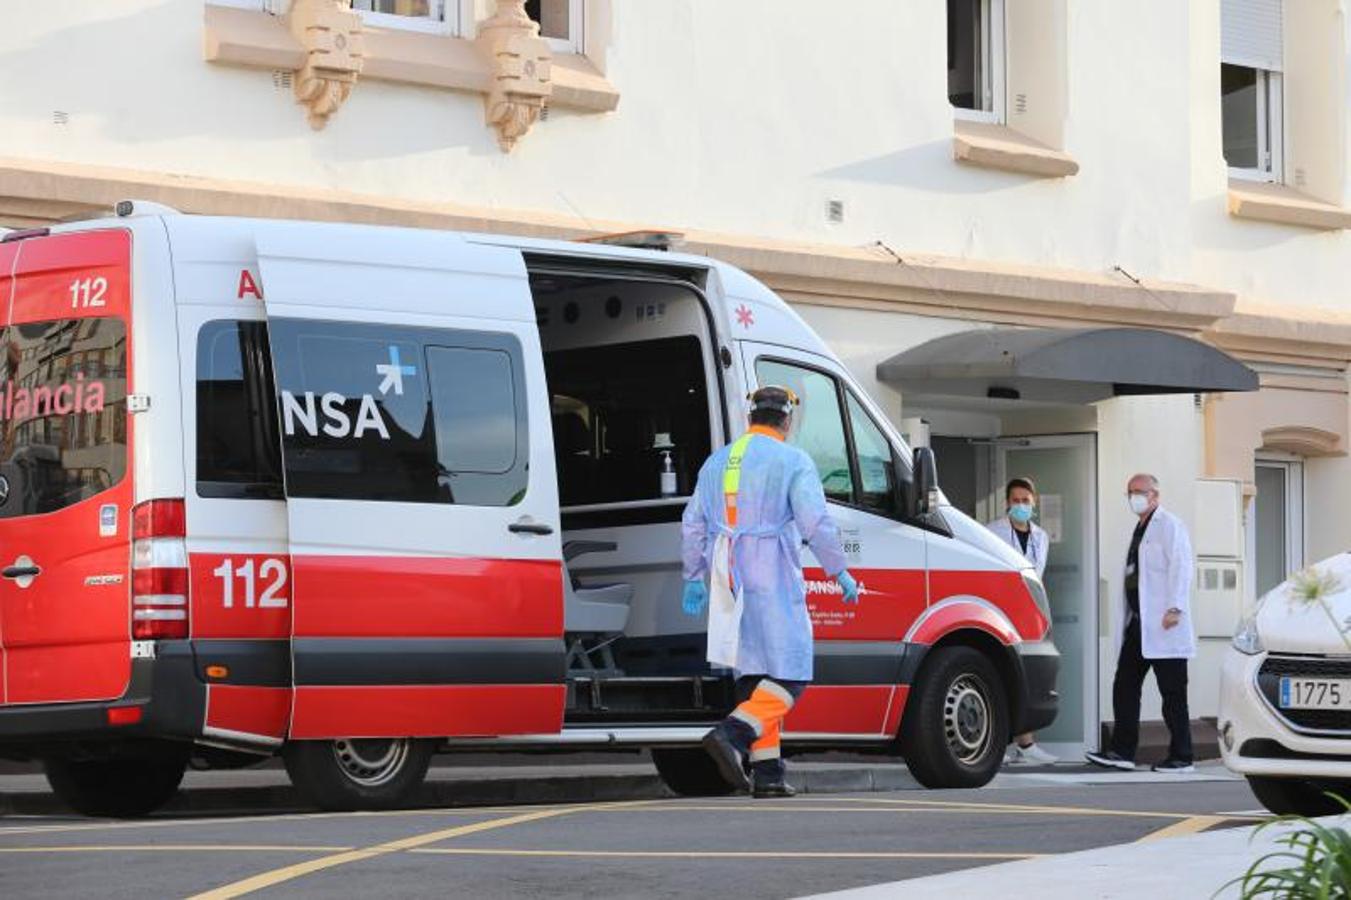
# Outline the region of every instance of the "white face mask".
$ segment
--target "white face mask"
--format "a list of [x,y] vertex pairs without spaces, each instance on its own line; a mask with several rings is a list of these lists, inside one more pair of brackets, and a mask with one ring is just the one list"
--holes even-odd
[[1137,515],[1142,515],[1149,509],[1150,503],[1150,499],[1148,493],[1133,492],[1128,495],[1128,503],[1132,512]]

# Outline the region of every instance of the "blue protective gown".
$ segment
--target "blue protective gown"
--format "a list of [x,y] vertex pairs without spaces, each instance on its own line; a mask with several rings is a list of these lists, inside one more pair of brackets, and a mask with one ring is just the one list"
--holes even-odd
[[716,451],[701,468],[694,494],[682,515],[683,573],[686,580],[707,579],[717,536],[725,532],[731,537],[733,577],[745,593],[737,656],[737,674],[763,675],[789,681],[811,681],[813,672],[813,642],[802,571],[801,546],[805,540],[828,575],[833,576],[847,568],[838,529],[829,512],[817,470],[806,452],[765,435],[753,435],[743,457],[737,506],[737,528],[728,529],[722,483],[731,445]]

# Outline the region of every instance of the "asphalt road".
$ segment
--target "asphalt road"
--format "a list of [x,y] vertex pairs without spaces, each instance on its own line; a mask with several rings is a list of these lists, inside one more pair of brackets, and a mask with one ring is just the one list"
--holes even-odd
[[[205,818],[160,818],[128,823],[53,816],[0,818],[0,897],[29,897],[259,896],[488,897],[794,897],[1048,854],[1242,824],[1254,817],[1256,804],[1242,781],[1176,776],[1167,781],[1071,774],[1001,776],[993,787],[975,791],[927,791],[803,796],[784,801],[756,801],[746,797],[406,811],[370,814],[287,814]],[[1018,897],[1016,885],[991,885],[1002,897]]]

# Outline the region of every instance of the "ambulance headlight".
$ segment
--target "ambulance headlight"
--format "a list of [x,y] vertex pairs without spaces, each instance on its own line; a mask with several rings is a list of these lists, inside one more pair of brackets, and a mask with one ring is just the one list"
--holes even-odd
[[1048,596],[1042,581],[1031,570],[1023,572],[1023,578],[1029,593],[1038,609],[1044,617],[1047,624],[1046,631],[1046,637],[1050,635],[1052,619]]
[[1264,648],[1257,625],[1256,615],[1252,614],[1244,617],[1240,622],[1234,635],[1232,642],[1235,649],[1247,655],[1255,655],[1263,652]]

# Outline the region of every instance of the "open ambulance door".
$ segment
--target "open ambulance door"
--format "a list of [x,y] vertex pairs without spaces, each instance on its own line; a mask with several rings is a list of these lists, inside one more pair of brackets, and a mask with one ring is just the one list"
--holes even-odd
[[[278,222],[259,224],[256,241],[279,405],[292,568],[293,739],[478,736],[559,732],[564,708],[563,596],[559,512],[546,384],[526,270],[519,251],[470,244],[453,234]],[[283,572],[258,572],[258,602],[265,606]]]

